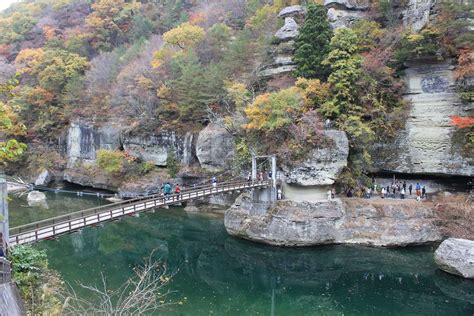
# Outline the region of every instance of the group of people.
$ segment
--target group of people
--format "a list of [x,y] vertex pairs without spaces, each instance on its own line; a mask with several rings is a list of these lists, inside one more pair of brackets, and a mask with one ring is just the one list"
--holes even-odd
[[[261,181],[265,180],[272,179],[273,174],[272,171],[267,172],[269,173],[262,171],[258,171],[256,174],[256,181]],[[247,176],[247,181],[250,182],[252,181],[252,174],[250,171]]]
[[405,199],[407,195],[411,196],[414,192],[417,200],[425,199],[427,196],[426,190],[426,186],[422,186],[418,181],[415,186],[409,184],[407,188],[407,182],[403,181],[393,182],[392,185],[382,186],[378,191],[377,184],[374,180],[372,186],[367,188],[366,193],[366,198],[371,198],[372,194],[380,192],[380,196],[383,200],[385,197]]
[[167,196],[171,195],[172,194],[176,194],[177,198],[178,199],[179,199],[181,191],[181,186],[180,188],[179,184],[175,184],[174,189],[172,186],[170,182],[166,182],[161,186],[161,190],[162,195]]

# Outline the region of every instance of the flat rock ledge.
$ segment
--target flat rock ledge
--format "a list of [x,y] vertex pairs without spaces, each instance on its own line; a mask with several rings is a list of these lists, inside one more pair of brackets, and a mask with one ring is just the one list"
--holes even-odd
[[474,241],[465,239],[449,238],[441,243],[437,250],[435,252],[434,259],[439,268],[449,273],[467,278],[474,278]]
[[254,209],[251,198],[248,194],[242,194],[225,214],[225,226],[228,233],[233,236],[270,245],[293,247],[322,245],[327,244],[356,244],[387,247],[399,247],[437,242],[442,240],[442,234],[437,226],[433,211],[430,207],[414,202],[397,203],[388,205],[380,204],[373,205],[363,200],[339,201],[341,200],[313,202],[279,201],[264,213]]

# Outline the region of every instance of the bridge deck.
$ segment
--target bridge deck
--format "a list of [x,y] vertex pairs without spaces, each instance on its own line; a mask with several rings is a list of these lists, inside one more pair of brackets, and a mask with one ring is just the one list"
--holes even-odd
[[215,187],[211,186],[204,186],[182,191],[179,195],[174,194],[166,196],[161,195],[157,195],[110,204],[64,215],[16,227],[10,229],[10,247],[21,244],[30,243],[46,239],[50,239],[60,235],[79,230],[85,227],[92,226],[108,221],[114,220],[124,216],[129,216],[152,209],[204,197],[215,194],[262,187],[270,185],[270,180],[257,182],[233,182],[220,184]]

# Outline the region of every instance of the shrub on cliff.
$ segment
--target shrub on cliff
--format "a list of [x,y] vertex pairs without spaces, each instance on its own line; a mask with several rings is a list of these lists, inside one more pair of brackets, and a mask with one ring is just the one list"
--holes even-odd
[[125,157],[123,152],[119,151],[101,149],[97,151],[97,156],[96,161],[98,166],[108,173],[113,174],[119,174],[122,172],[125,162]]

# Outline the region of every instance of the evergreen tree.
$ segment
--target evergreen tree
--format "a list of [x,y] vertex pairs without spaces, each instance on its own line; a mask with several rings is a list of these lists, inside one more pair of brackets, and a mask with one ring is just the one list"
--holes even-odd
[[298,77],[311,78],[317,78],[322,80],[326,79],[329,73],[329,67],[321,63],[327,56],[329,52],[329,45],[332,35],[332,31],[327,18],[327,11],[324,6],[311,4],[308,8],[306,19],[303,25],[300,29],[299,35],[296,40],[294,60],[298,66],[293,75]]

